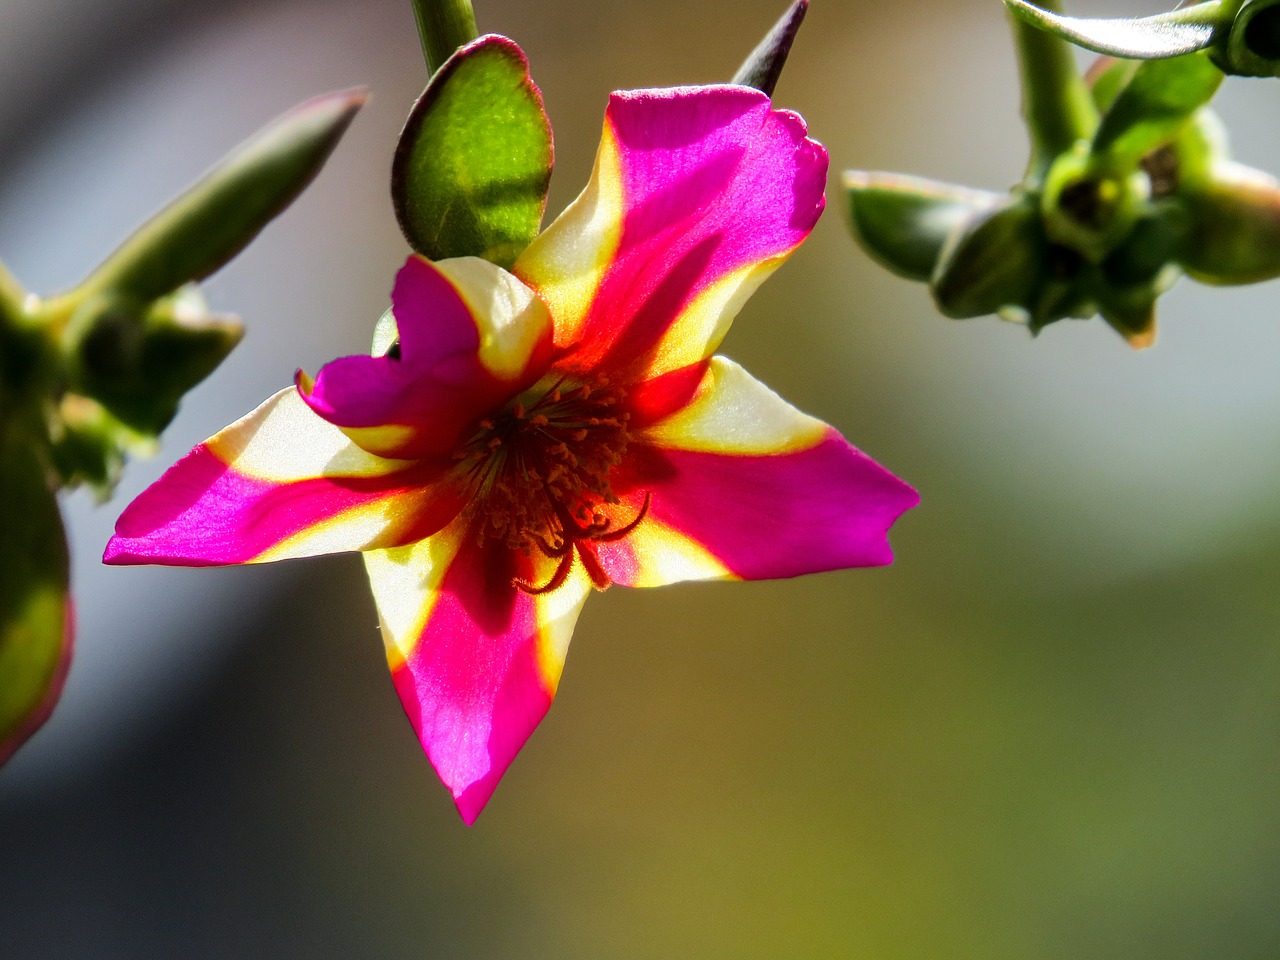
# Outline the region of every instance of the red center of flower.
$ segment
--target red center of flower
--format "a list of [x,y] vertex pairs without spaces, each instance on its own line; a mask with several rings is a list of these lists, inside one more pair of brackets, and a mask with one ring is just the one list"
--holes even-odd
[[540,587],[518,579],[515,585],[529,593],[544,593],[556,589],[567,579],[575,554],[580,557],[596,588],[603,589],[611,583],[595,554],[594,543],[619,539],[634,530],[648,512],[648,495],[636,518],[618,528],[602,508],[619,502],[609,482],[613,469],[620,463],[629,441],[628,414],[623,408],[624,390],[601,378],[589,383],[572,383],[564,378],[536,386],[494,417],[483,420],[455,455],[463,464],[463,483],[467,486],[472,526],[481,542],[491,537],[532,557],[536,553],[559,560],[552,578]]

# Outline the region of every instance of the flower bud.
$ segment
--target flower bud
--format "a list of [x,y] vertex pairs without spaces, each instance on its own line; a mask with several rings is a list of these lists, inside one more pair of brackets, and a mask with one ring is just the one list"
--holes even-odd
[[1280,276],[1280,183],[1266,173],[1240,164],[1228,162],[1217,165],[1213,174],[1199,189],[1183,196],[1191,225],[1181,246],[1178,260],[1189,275],[1204,283],[1224,285],[1255,283]]
[[1014,194],[998,207],[973,214],[954,231],[941,253],[929,286],[939,310],[949,317],[960,319],[995,313],[1006,307],[1022,307],[1039,285],[1047,248],[1037,206],[1032,198]]
[[210,314],[197,288],[193,284],[148,305],[141,305],[126,296],[104,294],[88,297],[74,313],[64,339],[69,353],[70,389],[96,400],[124,425],[145,435],[156,435],[172,420],[181,397],[216,368],[243,336],[239,322]]

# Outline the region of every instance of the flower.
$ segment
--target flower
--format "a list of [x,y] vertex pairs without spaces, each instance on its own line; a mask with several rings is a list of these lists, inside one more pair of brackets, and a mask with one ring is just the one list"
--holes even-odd
[[469,824],[480,814],[504,771],[552,704],[577,613],[592,588],[659,585],[693,578],[759,579],[891,562],[886,531],[919,497],[824,424],[792,408],[733,362],[713,354],[742,302],[809,234],[823,208],[827,157],[796,114],[772,109],[767,96],[740,86],[616,92],[609,101],[602,142],[587,190],[518,258],[511,274],[480,259],[407,260],[391,294],[400,339],[383,354],[336,359],[193,450],[123,512],[105,561],[194,565],[258,562],[346,550],[363,550],[397,692],[431,762]]

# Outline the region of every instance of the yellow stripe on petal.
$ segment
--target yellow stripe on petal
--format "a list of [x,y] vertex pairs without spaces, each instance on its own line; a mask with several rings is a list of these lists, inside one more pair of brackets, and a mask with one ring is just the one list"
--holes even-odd
[[691,580],[737,579],[722,563],[699,543],[650,516],[643,521],[626,539],[625,544],[634,553],[637,560],[635,578],[627,581],[629,586],[650,587]]
[[825,424],[793,407],[731,360],[714,356],[691,402],[679,411],[640,432],[640,439],[657,445],[695,451],[748,455],[776,455],[807,449],[819,444],[828,429]]
[[548,694],[553,696],[556,692],[578,615],[587,597],[593,591],[590,579],[580,562],[576,562],[567,581],[555,590],[548,593],[534,596],[536,616],[538,625],[537,652],[538,666]]
[[335,515],[309,527],[280,542],[248,562],[257,563],[359,550],[378,542],[387,542],[389,529],[412,522],[415,510],[422,498],[398,492],[379,501],[367,503]]
[[346,427],[338,428],[349,438],[352,443],[364,450],[374,449],[387,450],[394,450],[409,443],[416,435],[417,431],[413,426],[389,424],[375,427]]
[[435,262],[434,266],[449,282],[464,302],[475,321],[480,340],[478,355],[480,362],[495,376],[503,380],[515,380],[523,374],[539,343],[549,336],[552,326],[551,316],[542,300],[515,276],[487,261],[472,256]]
[[378,611],[389,666],[394,671],[403,666],[421,637],[438,597],[438,589],[449,566],[460,549],[466,522],[458,521],[440,533],[410,546],[365,552],[363,556]]
[[704,359],[715,351],[745,303],[786,258],[777,257],[769,260],[750,264],[728,274],[702,291],[684,310],[654,347],[645,375],[653,378]]
[[606,123],[590,181],[581,195],[521,254],[513,268],[515,274],[538,291],[549,307],[555,323],[555,342],[559,347],[576,341],[599,286],[617,251],[620,242],[624,211],[622,174],[618,145],[611,127]]
[[301,398],[296,388],[291,386],[274,395],[250,414],[228,427],[206,442],[205,447],[219,459],[246,477],[271,482],[287,482],[305,477],[330,476],[377,476],[402,468],[406,463],[373,456],[356,446],[346,434],[314,413]]

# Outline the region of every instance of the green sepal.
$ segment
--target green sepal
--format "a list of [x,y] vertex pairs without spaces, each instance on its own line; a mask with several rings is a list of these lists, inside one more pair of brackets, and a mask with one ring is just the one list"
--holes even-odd
[[1225,34],[1230,22],[1230,14],[1224,15],[1224,9],[1239,5],[1214,1],[1139,19],[1076,18],[1043,9],[1023,0],[1004,0],[1013,16],[1037,28],[1092,51],[1122,58],[1147,60],[1177,57],[1209,48]]
[[1280,183],[1266,173],[1240,164],[1227,162],[1218,165],[1211,176],[1196,190],[1181,195],[1192,221],[1177,259],[1190,277],[1207,284],[1228,285],[1253,283],[1280,277]]
[[1140,65],[1140,61],[1117,59],[1106,56],[1100,56],[1090,66],[1086,72],[1085,79],[1095,106],[1103,114],[1114,102],[1124,87],[1129,82]]
[[1047,247],[1037,205],[1033,198],[1015,194],[1005,199],[1002,205],[973,214],[954,231],[942,251],[930,283],[930,289],[939,310],[948,317],[963,319],[1000,312],[1004,308],[1022,309],[1040,284]]
[[846,171],[843,177],[854,236],[870,256],[895,274],[918,281],[928,281],[933,275],[941,252],[950,234],[962,223],[982,211],[994,208],[1006,198],[1002,195],[911,176],[880,172]]
[[106,291],[147,302],[210,275],[239,253],[271,220],[284,210],[316,176],[367,97],[363,91],[349,90],[316,97],[290,111],[246,142],[201,180],[132,235],[72,295],[88,295]]
[[1160,293],[1168,286],[1167,280],[1163,280],[1170,265],[1175,262],[1191,228],[1191,219],[1183,203],[1169,199],[1154,204],[1136,221],[1126,237],[1101,264],[1101,271],[1108,284],[1115,286],[1150,285]]
[[772,97],[796,35],[808,10],[809,0],[794,0],[789,7],[742,64],[732,78],[732,83],[753,87]]
[[66,542],[49,472],[39,458],[41,450],[13,408],[0,411],[0,561],[0,699],[0,765],[41,726],[58,700],[70,661],[73,641],[72,609],[69,594],[69,560]]
[[527,59],[517,44],[504,37],[489,34],[460,49],[436,73],[412,109],[399,140],[392,167],[391,192],[398,223],[412,248],[432,260],[476,255],[507,269],[539,232],[553,163],[552,135],[539,89],[530,77]]
[[1210,100],[1222,82],[1224,74],[1203,54],[1195,54],[1173,59],[1148,61],[1141,64],[1104,114],[1092,143],[1092,163],[1099,168],[1120,171],[1128,170],[1154,149],[1173,140],[1195,112]]
[[240,340],[244,329],[232,318],[211,315],[196,285],[189,285],[150,304],[139,304],[127,297],[102,294],[83,300],[67,328],[69,384],[73,391],[96,400],[124,425],[142,435],[158,435],[176,414],[181,398],[220,364]]
[[1113,288],[1098,292],[1097,305],[1098,311],[1105,321],[1115,330],[1135,349],[1145,349],[1154,345],[1156,336],[1156,297],[1141,287],[1127,290]]

